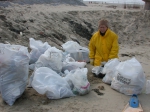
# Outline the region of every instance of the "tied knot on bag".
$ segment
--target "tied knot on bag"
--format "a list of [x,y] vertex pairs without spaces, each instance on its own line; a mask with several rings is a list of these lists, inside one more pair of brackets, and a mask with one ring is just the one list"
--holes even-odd
[[85,86],[81,86],[82,89],[87,89],[90,85],[90,83],[89,83]]

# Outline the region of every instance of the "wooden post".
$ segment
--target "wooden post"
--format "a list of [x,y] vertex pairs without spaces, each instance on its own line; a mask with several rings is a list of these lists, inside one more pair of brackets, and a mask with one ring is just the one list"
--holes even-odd
[[150,0],[143,0],[145,3],[144,10],[150,10]]
[[146,10],[150,10],[150,2],[145,2],[144,10],[145,9]]

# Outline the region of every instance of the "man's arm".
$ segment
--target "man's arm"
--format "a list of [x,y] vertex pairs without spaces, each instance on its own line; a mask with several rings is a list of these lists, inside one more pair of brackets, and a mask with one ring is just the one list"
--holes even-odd
[[119,48],[118,40],[118,36],[115,36],[114,40],[113,41],[111,50],[109,56],[109,60],[114,58],[118,58]]
[[89,57],[90,59],[94,59],[95,57],[95,44],[93,43],[95,43],[93,38],[95,37],[93,35],[89,43]]

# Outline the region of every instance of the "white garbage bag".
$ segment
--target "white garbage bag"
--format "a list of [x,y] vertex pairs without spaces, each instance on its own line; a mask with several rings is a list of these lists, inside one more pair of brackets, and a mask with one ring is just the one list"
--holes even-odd
[[52,47],[46,42],[44,43],[40,40],[36,40],[32,38],[29,39],[31,51],[30,54],[30,62],[28,63],[32,64],[36,62],[42,53],[43,55],[45,51],[50,47]]
[[[31,64],[30,67],[30,69],[34,69],[35,70],[41,67],[46,67],[50,68],[56,72],[61,74],[59,75],[62,75],[61,72],[63,64],[62,60],[63,56],[62,51],[54,47],[50,47],[50,48],[46,50],[44,54],[41,55],[35,64]],[[33,73],[30,77],[28,87],[32,87],[31,85],[34,75]],[[31,66],[32,65],[34,66]]]
[[104,67],[102,72],[104,72],[102,73],[106,75],[105,76],[102,80],[104,83],[111,84],[112,80],[115,75],[116,67],[120,62],[117,58],[113,59],[112,59],[107,62]]
[[119,63],[116,68],[115,76],[112,81],[111,86],[114,89],[118,91],[127,95],[138,94],[140,94],[144,88],[146,80],[145,79],[145,75],[142,67],[140,63],[134,58],[131,59],[123,62],[121,62]]
[[68,97],[75,96],[72,92],[70,87],[66,80],[64,80],[61,76],[51,69],[46,67],[41,67],[35,70],[33,79],[32,83],[32,87],[40,94],[46,94],[46,96],[50,99],[58,99]]
[[19,45],[12,45],[0,44],[0,92],[2,97],[4,101],[10,105],[13,105],[16,99],[20,97],[24,91],[26,87],[28,79],[29,67],[29,54],[27,48],[23,46]]
[[29,67],[30,70],[34,70],[35,66],[35,64],[30,64]]
[[62,51],[54,47],[51,47],[45,51],[45,53],[40,56],[38,60],[35,64],[35,69],[42,67],[46,67],[50,68],[58,73],[60,73],[63,65],[62,58],[63,58],[63,54]]
[[86,62],[79,62],[75,61],[72,57],[66,57],[66,58],[63,62],[63,66],[66,66],[71,65],[76,66],[80,68],[84,68],[86,66]]
[[90,85],[89,80],[88,82],[87,75],[88,69],[86,68],[80,68],[82,69],[79,68],[74,70],[73,70],[69,72],[66,76],[65,78],[64,76],[65,81],[66,79],[69,84],[74,94],[79,95],[84,95],[88,93],[89,93]]
[[81,46],[76,42],[74,41],[68,41],[62,45],[62,48],[67,52],[71,53],[76,52],[83,47]]
[[74,61],[83,62],[90,62],[89,55],[89,49],[88,49],[84,47],[83,47],[77,51],[73,52],[70,53],[70,56],[76,60]]
[[148,94],[150,94],[150,80],[147,80],[146,83],[145,93]]
[[62,47],[65,51],[65,52],[69,53],[71,57],[75,59],[75,61],[84,62],[89,62],[90,58],[89,60],[89,49],[81,46],[76,42],[72,41],[70,41],[66,42],[66,43],[62,45]]

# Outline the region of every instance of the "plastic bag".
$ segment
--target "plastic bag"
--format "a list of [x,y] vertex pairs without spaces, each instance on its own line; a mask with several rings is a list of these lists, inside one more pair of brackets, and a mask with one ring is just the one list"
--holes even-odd
[[72,41],[69,41],[64,44],[62,46],[65,51],[65,52],[70,53],[70,57],[74,58],[76,60],[74,61],[85,62],[89,62],[90,58],[89,60],[89,49],[81,46],[76,42]]
[[35,64],[30,64],[29,67],[30,70],[34,70],[35,66]]
[[30,55],[30,62],[28,63],[32,64],[36,62],[40,56],[42,53],[43,55],[45,51],[50,47],[51,47],[47,42],[43,43],[42,41],[33,39],[34,38],[30,38],[29,40],[30,42],[30,46],[31,50]]
[[23,46],[17,45],[12,45],[0,44],[0,79],[0,89],[1,95],[4,101],[10,105],[13,105],[16,99],[20,97],[24,91],[26,87],[28,78],[29,66],[29,54],[27,48]]
[[64,52],[68,52],[71,53],[76,52],[80,49],[82,48],[77,42],[73,41],[68,41],[62,45],[62,48],[66,51]]
[[90,84],[87,78],[87,72],[88,72],[87,68],[80,68],[82,69],[79,68],[71,71],[70,71],[64,79],[67,80],[67,81],[69,84],[74,94],[79,95],[84,95],[88,93],[89,93],[90,85]]
[[51,47],[45,51],[45,53],[40,56],[38,60],[35,64],[35,69],[42,67],[46,67],[50,68],[58,73],[60,73],[63,65],[62,58],[63,56],[62,51],[54,47]]
[[79,62],[75,61],[72,57],[66,57],[66,58],[63,62],[63,67],[68,66],[76,66],[80,68],[84,68],[86,64],[86,62]]
[[104,83],[111,84],[111,82],[112,80],[115,75],[115,73],[116,69],[115,69],[118,64],[120,63],[118,59],[116,58],[114,59],[112,59],[107,62],[104,67],[102,72],[104,72],[102,73],[106,75],[105,76],[102,80]]
[[146,88],[145,92],[146,94],[150,94],[150,80],[147,80],[146,83],[146,87],[145,90]]
[[[61,71],[63,73],[65,73],[65,71],[69,71],[68,72],[72,70],[74,70],[80,67],[73,65],[66,65],[65,67],[64,65]],[[67,74],[66,73],[66,75],[67,75]]]
[[70,87],[66,80],[65,80],[59,75],[54,71],[52,69],[45,67],[41,67],[37,69],[36,69],[34,73],[33,81],[32,82],[32,87],[40,94],[46,94],[46,96],[50,99],[58,99],[62,98],[67,97],[75,96],[72,92]]
[[132,59],[122,62],[119,63],[116,68],[115,76],[112,81],[111,86],[113,89],[117,90],[122,93],[127,94],[125,95],[139,94],[141,93],[144,87],[146,81],[145,79],[145,75],[141,65],[135,58],[132,58]]
[[82,47],[82,48],[78,50],[75,52],[70,53],[70,56],[76,60],[74,61],[85,62],[90,62],[89,55],[89,50],[86,48]]

